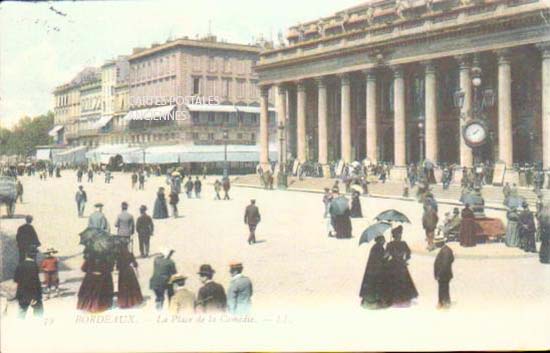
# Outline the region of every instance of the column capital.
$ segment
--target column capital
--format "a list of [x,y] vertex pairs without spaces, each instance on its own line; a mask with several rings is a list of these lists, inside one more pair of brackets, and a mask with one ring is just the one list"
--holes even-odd
[[315,77],[314,80],[318,86],[318,87],[322,88],[326,87],[328,78],[327,76],[317,76],[319,77]]
[[545,59],[549,59],[550,57],[550,42],[544,42],[536,44],[536,46],[541,52],[543,58]]
[[269,91],[271,87],[271,85],[261,85],[260,88],[260,96],[263,98],[267,98],[269,95]]
[[350,85],[351,83],[350,73],[343,73],[337,76],[341,79],[341,85],[346,86]]
[[464,55],[459,55],[455,56],[455,58],[459,65],[460,70],[468,70],[471,68],[472,62],[472,56],[469,54],[462,54]]
[[306,87],[306,85],[305,80],[299,80],[295,81],[297,91],[305,91]]
[[505,48],[503,49],[495,50],[498,60],[498,64],[501,65],[510,64],[511,62],[511,51],[509,48]]
[[423,61],[420,63],[424,66],[425,70],[425,74],[435,74],[437,70],[437,65],[435,61],[433,60],[425,60],[427,61]]
[[367,81],[376,81],[377,75],[377,69],[375,68],[370,68],[362,71],[363,73],[366,77]]
[[289,88],[289,84],[285,82],[284,83],[280,83],[276,85],[277,89],[279,94],[283,94],[287,92]]
[[393,72],[394,76],[394,78],[403,78],[404,76],[404,69],[403,65],[394,65],[390,67]]

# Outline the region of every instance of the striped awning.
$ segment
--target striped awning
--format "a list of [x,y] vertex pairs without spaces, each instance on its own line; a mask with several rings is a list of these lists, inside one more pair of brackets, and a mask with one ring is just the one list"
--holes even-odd
[[106,126],[113,118],[113,116],[103,116],[96,122],[95,122],[93,127],[97,129],[100,129]]

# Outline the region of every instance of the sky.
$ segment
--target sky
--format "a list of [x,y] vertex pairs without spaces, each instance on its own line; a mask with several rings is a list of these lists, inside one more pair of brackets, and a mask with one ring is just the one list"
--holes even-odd
[[365,0],[247,0],[121,0],[117,1],[51,1],[35,3],[15,2],[1,2],[0,7],[0,127],[11,127],[24,116],[35,116],[53,109],[53,88],[70,80],[83,68],[89,66],[98,66],[119,55],[131,54],[132,48],[149,46],[155,42],[163,42],[185,36],[206,35],[209,30],[220,39],[247,44],[262,36],[267,39],[277,39],[277,33],[299,23],[316,19],[359,4]]

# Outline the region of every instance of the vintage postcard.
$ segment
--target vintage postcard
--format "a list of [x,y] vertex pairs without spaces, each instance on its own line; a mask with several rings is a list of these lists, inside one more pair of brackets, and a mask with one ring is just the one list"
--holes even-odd
[[184,1],[124,0],[118,1],[3,1],[0,6],[0,352],[102,352],[473,351],[550,350],[550,0],[218,0]]

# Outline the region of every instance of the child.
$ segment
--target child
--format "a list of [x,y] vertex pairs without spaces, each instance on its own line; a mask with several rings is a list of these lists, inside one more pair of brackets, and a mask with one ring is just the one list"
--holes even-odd
[[55,296],[59,296],[59,287],[58,264],[58,260],[53,254],[57,253],[57,250],[50,248],[44,253],[46,257],[41,264],[41,268],[44,273],[44,283],[47,290],[46,295],[46,299],[49,299],[52,289],[52,287],[55,287]]

